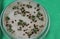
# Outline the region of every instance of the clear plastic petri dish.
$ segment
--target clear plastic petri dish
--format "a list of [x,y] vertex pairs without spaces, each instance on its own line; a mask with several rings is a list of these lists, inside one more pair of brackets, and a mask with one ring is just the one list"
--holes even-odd
[[1,21],[0,19],[1,24],[0,22],[1,28],[4,34],[7,34],[5,35],[12,39],[43,39],[47,33],[49,29],[50,26],[48,25],[50,25],[49,16],[46,10],[45,9],[40,3],[34,2],[34,0],[17,0],[13,2],[6,7],[3,11],[1,15]]

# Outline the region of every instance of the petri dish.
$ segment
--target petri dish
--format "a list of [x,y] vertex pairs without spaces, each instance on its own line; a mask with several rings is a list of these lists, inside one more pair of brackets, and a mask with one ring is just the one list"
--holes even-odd
[[48,25],[50,25],[49,22],[50,24],[49,17],[49,16],[47,12],[44,7],[40,4],[36,2],[33,1],[35,0],[17,0],[13,2],[6,7],[3,11],[1,15],[1,21],[0,19],[1,23],[1,28],[4,34],[6,34],[9,38],[14,39],[39,39],[40,37],[40,39],[44,38],[48,31],[50,26]]

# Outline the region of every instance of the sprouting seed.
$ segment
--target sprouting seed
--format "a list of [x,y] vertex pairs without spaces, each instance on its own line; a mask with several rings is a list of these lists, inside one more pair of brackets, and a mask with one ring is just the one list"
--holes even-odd
[[32,15],[31,18],[33,21],[35,20],[35,16]]
[[10,33],[12,30],[12,25],[11,24],[7,25],[9,26],[9,29],[8,29]]
[[37,29],[34,28],[33,31],[35,33],[37,33]]
[[18,25],[22,25],[22,22],[18,22]]
[[26,25],[26,22],[23,22],[24,25]]
[[23,25],[23,20],[19,20],[18,25]]
[[7,16],[6,15],[6,20],[10,20],[11,19]]
[[19,20],[19,22],[23,22],[23,20]]
[[37,16],[39,20],[40,16],[43,16],[39,11],[36,16],[36,18]]
[[9,32],[12,32],[12,29],[9,29]]

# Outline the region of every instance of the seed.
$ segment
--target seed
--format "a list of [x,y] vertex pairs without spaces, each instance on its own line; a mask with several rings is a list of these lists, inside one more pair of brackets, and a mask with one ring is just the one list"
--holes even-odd
[[25,4],[22,5],[25,6]]
[[27,28],[26,31],[28,30]]
[[29,22],[32,23],[32,22],[33,21]]
[[31,20],[34,21],[34,19]]
[[7,27],[9,24],[6,24]]
[[19,31],[23,29],[20,27],[19,27],[18,31],[19,29]]
[[8,21],[5,22],[8,23]]
[[31,34],[28,34],[28,38],[30,38]]
[[28,14],[27,17],[29,16]]
[[22,24],[22,27],[24,27],[24,24]]
[[35,19],[35,16],[33,14],[31,17],[32,21],[36,20]]
[[33,30],[35,34],[37,34],[37,30],[34,28]]
[[14,21],[11,22],[14,23]]
[[43,13],[42,15],[39,11],[36,16],[36,18],[37,16],[39,20],[40,18],[38,17],[43,16]]
[[14,15],[21,14],[19,11],[15,11],[14,14]]
[[31,28],[31,26],[28,27]]
[[24,33],[23,36],[25,35]]
[[32,15],[30,14],[29,14],[30,16]]
[[40,15],[43,16],[43,14]]
[[15,31],[12,31],[13,34]]
[[42,21],[44,21],[44,18],[42,17],[39,19]]
[[40,29],[36,30],[39,31],[39,30]]
[[26,25],[26,22],[22,23],[25,25]]
[[37,22],[37,20],[34,21]]
[[29,34],[28,37],[29,38],[30,38]]
[[34,13],[36,13],[35,10]]
[[30,1],[29,4],[31,3]]
[[12,25],[10,24],[7,25],[10,27],[11,30]]
[[23,20],[18,20],[21,22],[23,22]]
[[16,20],[15,19],[15,21],[16,21]]
[[27,31],[28,29],[24,30],[22,31]]
[[10,19],[7,15],[5,19],[7,20],[11,20]]
[[11,31],[12,33],[12,29],[8,29],[10,33]]
[[29,16],[29,20],[31,17],[32,16]]
[[19,4],[19,2],[16,3]]
[[41,10],[39,9],[35,10],[37,11]]
[[13,9],[19,9],[18,6],[13,6],[12,10]]
[[26,31],[25,29],[24,31]]
[[18,22],[18,25],[22,25],[22,23],[20,22]]
[[35,18],[34,14],[33,16],[32,14],[32,18]]
[[41,5],[37,4],[37,8],[38,7]]
[[25,16],[25,14],[22,15]]
[[21,10],[22,14],[26,14],[25,11],[25,9],[23,9]]
[[31,13],[29,11],[25,11],[25,13]]
[[12,32],[12,25],[11,24],[7,25],[9,26],[9,30],[8,28],[9,32]]
[[24,9],[24,7],[21,8]]
[[32,6],[27,4],[26,7],[31,8],[32,8]]
[[41,28],[45,26],[43,25],[42,25],[38,27],[40,27]]
[[36,7],[33,8],[36,9]]
[[34,24],[35,29],[36,27],[36,25]]
[[24,33],[29,34],[27,32]]
[[28,26],[27,24],[26,26]]
[[17,13],[14,13],[14,15],[17,15]]
[[33,31],[32,34],[34,33]]
[[22,7],[22,4],[19,5]]
[[27,27],[29,24],[26,24]]
[[29,25],[28,23],[27,25]]
[[39,29],[37,27],[39,26],[34,24],[34,28],[37,29]]

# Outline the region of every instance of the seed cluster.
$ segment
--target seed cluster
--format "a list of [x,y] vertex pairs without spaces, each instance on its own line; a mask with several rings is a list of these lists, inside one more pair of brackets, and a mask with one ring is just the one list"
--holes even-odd
[[[15,22],[17,22],[17,24],[19,27],[17,30],[19,31],[22,31],[23,30],[25,33],[22,35],[25,36],[26,33],[29,39],[33,34],[37,34],[39,32],[40,29],[38,27],[43,28],[44,27],[44,25],[39,26],[39,25],[36,25],[37,22],[38,22],[38,20],[44,21],[44,17],[43,17],[43,14],[40,12],[40,5],[39,4],[36,5],[36,7],[33,8],[33,6],[32,5],[30,5],[30,1],[29,4],[21,4],[19,2],[17,2],[18,5],[20,5],[20,9],[19,6],[16,6],[14,5],[12,8],[13,10],[16,10],[16,11],[14,11],[14,16],[17,16],[19,13],[22,17],[25,17],[26,16],[29,20],[31,20],[30,24],[21,19],[17,20],[16,19],[11,21],[12,24],[9,24],[9,20],[11,20],[9,16],[6,16],[5,19],[6,20],[6,27],[8,27],[8,31],[14,33],[15,31],[12,29],[12,24],[14,24]],[[26,7],[27,9],[32,9],[32,8],[37,11],[33,11],[34,13],[35,14],[36,12],[38,13],[36,15],[32,15],[30,11],[28,11],[25,8]],[[29,27],[26,29],[23,30],[24,27]],[[30,25],[31,23],[32,25]],[[33,26],[33,28],[31,26]],[[31,27],[32,29],[30,29]],[[30,31],[28,31],[30,29]],[[37,20],[37,19],[39,19]],[[17,21],[18,21],[18,22]],[[32,23],[33,23],[33,24]]]

